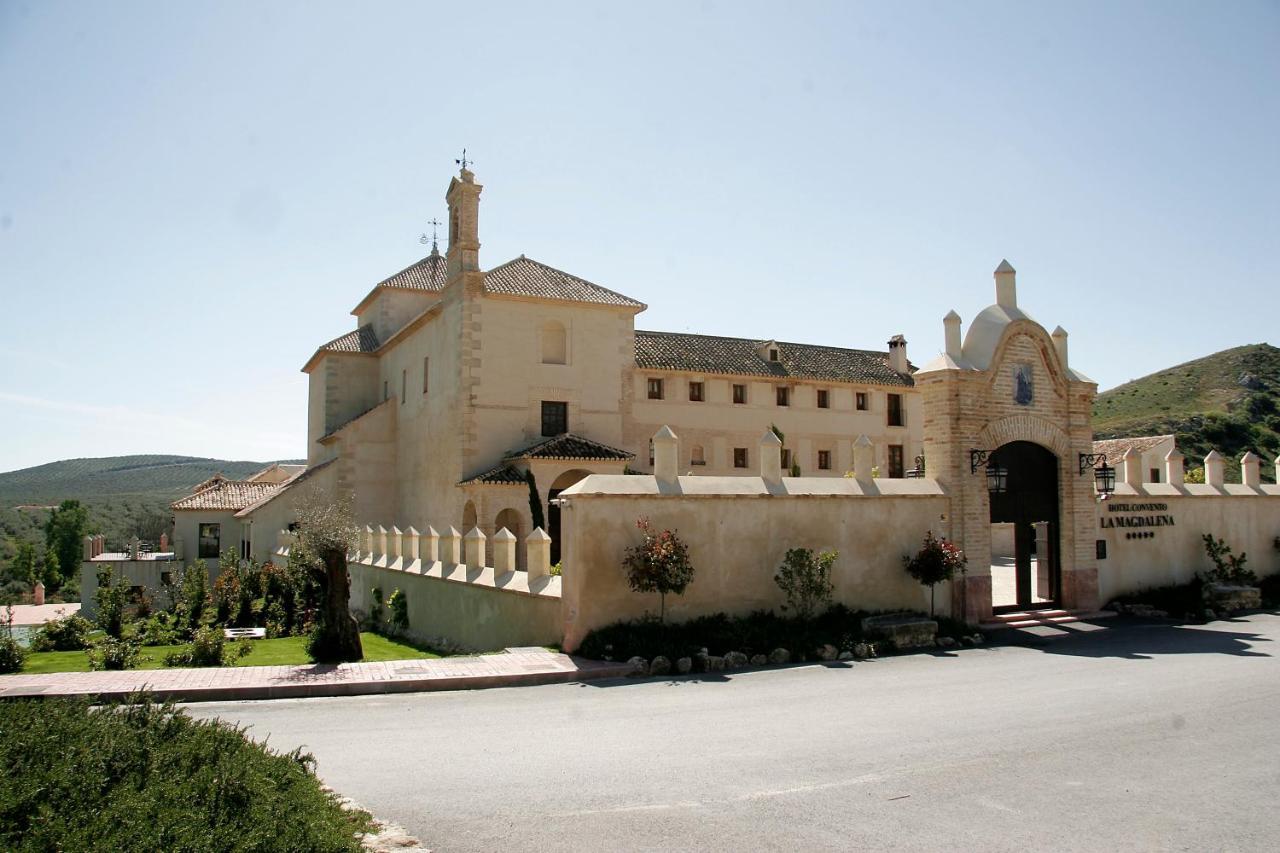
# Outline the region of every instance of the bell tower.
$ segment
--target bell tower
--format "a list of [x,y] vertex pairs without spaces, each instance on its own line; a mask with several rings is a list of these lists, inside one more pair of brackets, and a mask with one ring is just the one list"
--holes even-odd
[[465,273],[479,271],[478,209],[479,197],[483,187],[475,181],[475,176],[464,163],[457,177],[452,179],[446,194],[449,216],[448,245],[446,255],[446,274],[448,282],[452,282]]

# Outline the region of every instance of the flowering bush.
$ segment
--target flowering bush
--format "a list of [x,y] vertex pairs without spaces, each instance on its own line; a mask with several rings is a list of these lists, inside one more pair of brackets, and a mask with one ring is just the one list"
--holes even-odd
[[838,557],[837,551],[824,551],[815,556],[811,548],[788,549],[783,563],[774,579],[776,583],[786,595],[788,604],[783,607],[784,611],[789,610],[802,619],[811,619],[820,605],[830,605],[833,589],[830,579],[831,568]]
[[930,616],[934,613],[934,588],[938,583],[952,579],[957,572],[964,574],[967,564],[967,559],[963,552],[954,544],[944,539],[938,540],[929,530],[920,549],[914,556],[903,556],[905,570],[920,583],[929,587],[931,596]]
[[665,617],[665,596],[669,593],[681,595],[693,578],[694,569],[689,559],[687,545],[680,540],[674,531],[666,530],[655,533],[646,517],[637,520],[637,526],[643,533],[643,539],[640,544],[627,549],[623,562],[630,588],[638,592],[658,592],[660,596],[660,621]]

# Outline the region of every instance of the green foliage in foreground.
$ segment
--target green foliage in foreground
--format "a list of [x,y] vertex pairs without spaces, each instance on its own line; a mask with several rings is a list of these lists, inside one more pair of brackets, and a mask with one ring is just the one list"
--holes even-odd
[[93,708],[82,700],[11,700],[0,704],[0,849],[19,851],[75,850],[80,851],[277,851],[359,851],[357,836],[369,827],[368,815],[343,811],[314,775],[314,758],[299,751],[281,755],[245,738],[243,731],[221,721],[196,721],[169,705],[143,700],[137,704]]

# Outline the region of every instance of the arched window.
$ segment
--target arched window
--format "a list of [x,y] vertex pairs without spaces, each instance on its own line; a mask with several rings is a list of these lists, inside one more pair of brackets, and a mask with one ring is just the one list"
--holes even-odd
[[703,466],[706,464],[703,445],[693,445],[691,453],[691,465],[696,466]]
[[461,532],[464,536],[477,526],[477,522],[478,518],[476,506],[472,501],[468,500],[464,506],[462,527]]
[[542,325],[540,333],[541,359],[542,364],[567,364],[567,335],[564,325],[554,320],[549,320]]

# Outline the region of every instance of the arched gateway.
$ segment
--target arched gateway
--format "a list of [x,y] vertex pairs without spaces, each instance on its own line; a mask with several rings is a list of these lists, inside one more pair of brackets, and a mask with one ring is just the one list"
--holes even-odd
[[[977,315],[961,345],[960,318],[953,310],[945,319],[946,352],[914,375],[923,400],[924,446],[929,473],[945,487],[952,507],[944,531],[969,556],[966,578],[954,585],[954,612],[973,622],[990,618],[995,606],[1026,608],[1056,605],[1078,611],[1097,608],[1097,568],[1094,548],[1095,498],[1092,470],[1080,473],[1079,456],[1092,451],[1091,413],[1097,383],[1068,367],[1066,332],[1057,327],[1052,335],[1017,306],[1015,272],[1006,260],[996,269],[996,303]],[[999,560],[993,558],[993,524],[1012,534],[1007,578]]]

